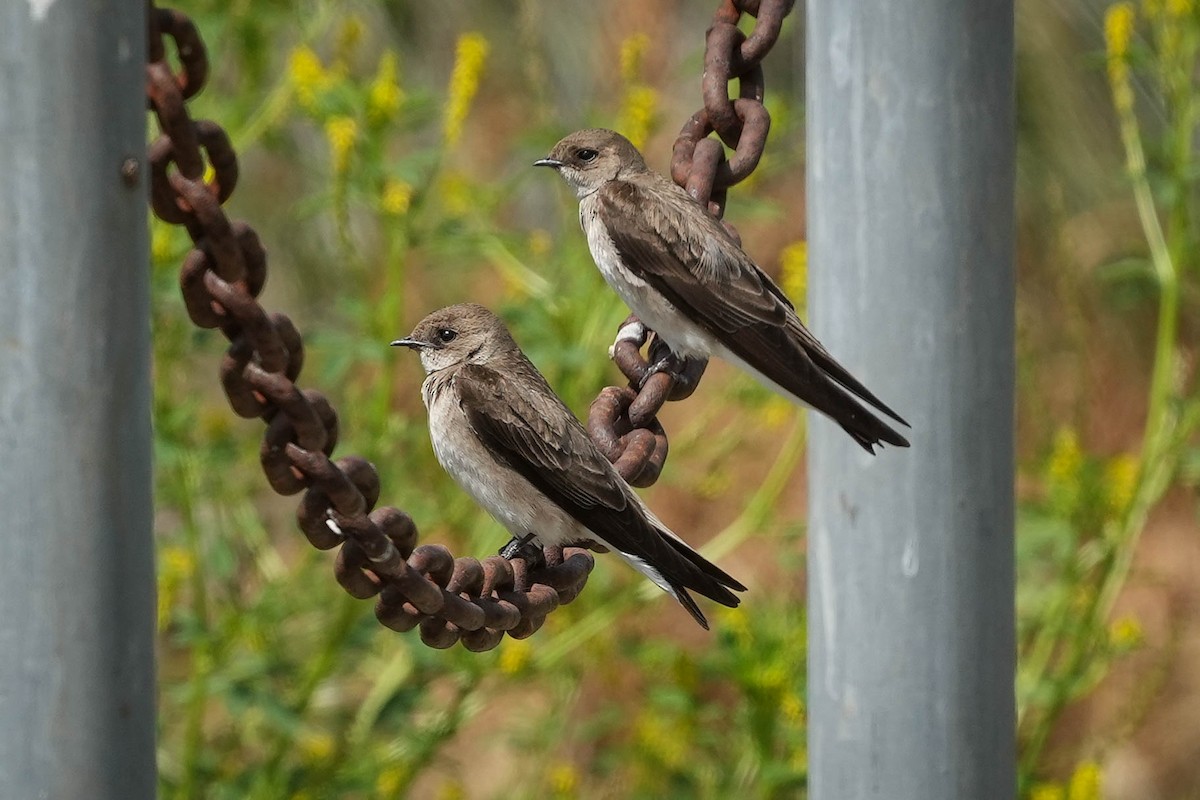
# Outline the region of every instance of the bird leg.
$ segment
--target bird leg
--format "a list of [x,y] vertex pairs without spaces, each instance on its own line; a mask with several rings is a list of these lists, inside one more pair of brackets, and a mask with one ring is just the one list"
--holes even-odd
[[500,549],[498,554],[507,560],[523,559],[532,570],[544,566],[544,552],[537,540],[536,534],[529,533],[519,538],[515,536],[504,546]]
[[690,377],[686,374],[690,365],[688,357],[681,357],[668,350],[665,356],[648,366],[638,385],[639,390],[643,389],[652,375],[659,373],[668,374],[677,384],[686,380]]

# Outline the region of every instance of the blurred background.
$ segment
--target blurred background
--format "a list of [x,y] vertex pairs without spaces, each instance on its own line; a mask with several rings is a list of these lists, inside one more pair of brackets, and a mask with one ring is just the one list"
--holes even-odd
[[[697,394],[661,414],[672,448],[662,479],[643,494],[664,520],[750,587],[739,611],[707,607],[714,631],[705,634],[664,594],[612,557],[600,556],[586,591],[533,637],[481,654],[432,650],[375,622],[371,603],[350,599],[333,580],[331,554],[313,551],[293,525],[294,501],[271,495],[257,467],[260,426],[229,413],[216,378],[222,342],[188,323],[176,283],[186,235],[153,223],[161,796],[168,798],[457,798],[803,797],[805,784],[805,416],[722,364],[712,364]],[[703,44],[715,0],[462,0],[456,3],[188,0],[208,47],[214,74],[192,111],[226,126],[241,157],[241,181],[228,209],[260,230],[271,260],[264,305],[290,314],[306,337],[304,384],[326,391],[341,415],[338,454],[362,453],[380,468],[384,502],[407,509],[427,541],[483,558],[507,538],[438,468],[428,441],[417,358],[386,346],[429,311],[454,301],[481,301],[505,317],[519,343],[580,417],[601,387],[621,380],[604,353],[626,311],[597,274],[578,229],[575,199],[555,175],[528,166],[566,132],[593,124],[623,130],[664,173],[678,128],[699,107]],[[1017,5],[1018,173],[1018,698],[1021,796],[1045,800],[1200,797],[1200,548],[1195,491],[1200,477],[1194,368],[1198,294],[1195,138],[1200,17],[1193,0],[1021,0]],[[772,132],[758,172],[731,192],[728,213],[754,258],[802,305],[805,293],[803,8],[796,9],[764,65]]]

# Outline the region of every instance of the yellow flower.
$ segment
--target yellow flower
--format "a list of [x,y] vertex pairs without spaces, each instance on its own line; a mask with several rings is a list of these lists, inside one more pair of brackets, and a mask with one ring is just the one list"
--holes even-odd
[[1102,774],[1099,765],[1093,761],[1084,761],[1077,766],[1070,780],[1066,794],[1067,800],[1101,800]]
[[163,224],[154,224],[151,240],[151,252],[153,260],[158,262],[165,261],[170,258],[174,250],[173,243],[173,233],[174,229]]
[[403,766],[392,766],[383,770],[376,779],[376,793],[381,798],[390,798],[399,796],[407,781],[409,771]]
[[648,137],[654,118],[658,103],[658,96],[655,90],[646,85],[639,84],[628,87],[624,96],[618,124],[625,136],[637,147],[643,147]]
[[1177,17],[1185,16],[1191,13],[1194,7],[1193,0],[1167,0],[1167,11],[1169,15]]
[[531,648],[527,640],[516,640],[506,637],[502,646],[498,665],[502,673],[510,676],[521,672],[528,663],[531,656]]
[[1107,463],[1104,472],[1105,498],[1110,510],[1115,515],[1121,515],[1128,507],[1132,500],[1136,489],[1139,471],[1138,459],[1126,454],[1118,456]]
[[804,704],[800,697],[795,692],[788,692],[781,701],[780,708],[783,715],[789,722],[796,723],[803,723],[805,715]]
[[554,795],[561,798],[574,797],[578,789],[579,783],[579,773],[572,764],[563,763],[555,766],[549,771],[548,782]]
[[727,610],[722,609],[718,613],[723,627],[731,632],[740,645],[746,645],[752,640],[752,632],[750,628],[746,612],[740,608]]
[[628,83],[636,82],[641,75],[644,57],[651,43],[650,37],[642,31],[627,37],[621,44],[619,57],[622,80]]
[[635,737],[644,751],[650,753],[665,765],[671,768],[679,768],[684,766],[690,757],[687,732],[683,730],[677,725],[672,725],[653,712],[643,712],[635,724]]
[[1030,794],[1030,800],[1065,800],[1066,796],[1064,787],[1058,784],[1052,783],[1041,783],[1034,786]]
[[469,112],[472,101],[477,91],[484,63],[489,50],[489,43],[480,33],[466,33],[459,37],[456,49],[456,56],[448,90],[448,98],[445,109],[444,132],[444,141],[447,146],[453,146],[461,137],[464,122]]
[[757,416],[763,427],[775,429],[781,427],[784,423],[793,418],[793,404],[789,401],[776,395],[771,395],[758,411]]
[[408,212],[414,192],[414,188],[406,182],[389,178],[385,183],[381,194],[380,205],[384,212],[393,216],[402,216]]
[[1078,505],[1082,489],[1081,475],[1084,464],[1084,455],[1077,435],[1073,429],[1063,428],[1056,433],[1047,465],[1046,476],[1047,488],[1052,505],[1062,514],[1072,514]]
[[1125,616],[1113,622],[1109,628],[1109,641],[1113,647],[1122,650],[1127,650],[1139,644],[1143,638],[1143,631],[1137,620],[1131,616]]
[[302,759],[307,764],[317,764],[327,759],[334,753],[335,743],[332,737],[324,731],[307,731],[300,734],[297,741]]
[[358,123],[353,118],[346,116],[336,116],[330,118],[325,124],[325,133],[330,145],[332,159],[335,172],[339,174],[345,172],[358,132]]
[[1131,2],[1119,2],[1109,7],[1105,14],[1105,37],[1108,56],[1114,59],[1122,59],[1127,56],[1136,18],[1136,12]]
[[1135,9],[1130,2],[1121,2],[1109,7],[1105,15],[1105,35],[1108,60],[1108,72],[1114,98],[1114,103],[1120,113],[1132,110],[1134,98],[1129,74],[1128,51],[1136,19]]
[[437,795],[438,800],[464,800],[466,796],[465,788],[462,782],[456,779],[448,779],[442,786]]
[[787,245],[780,254],[780,279],[781,287],[790,300],[799,308],[805,303],[807,284],[807,241],[801,240]]
[[404,93],[397,80],[398,62],[395,52],[388,50],[380,59],[375,78],[373,80],[368,93],[368,118],[377,121],[385,121],[391,119],[403,104]]
[[160,565],[157,584],[157,622],[159,630],[163,630],[170,620],[172,608],[175,604],[179,590],[183,583],[192,576],[195,568],[195,559],[191,550],[178,546],[170,546],[163,549],[159,554]]
[[305,45],[293,49],[289,58],[288,74],[290,82],[302,106],[309,110],[313,109],[317,91],[325,85],[327,76],[319,58],[313,50]]
[[761,665],[751,674],[751,683],[758,688],[773,692],[781,691],[788,681],[789,671],[782,663],[776,662],[771,664]]

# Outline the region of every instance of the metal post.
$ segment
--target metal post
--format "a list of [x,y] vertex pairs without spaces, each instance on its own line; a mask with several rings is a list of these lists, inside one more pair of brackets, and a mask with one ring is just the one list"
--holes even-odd
[[813,329],[841,362],[912,423],[912,450],[888,449],[873,459],[852,444],[838,427],[813,415],[810,437],[809,610],[810,794],[816,800],[984,800],[1015,796],[1014,689],[1013,397],[1014,387],[1014,116],[1012,0],[895,0],[885,3],[846,0],[808,3],[808,197]]
[[0,323],[0,509],[0,765],[0,794],[14,798],[149,798],[154,796],[154,581],[152,543],[148,245],[146,221],[144,64],[146,35],[143,3],[117,0],[24,0],[0,4],[0,227],[0,280],[4,286]]

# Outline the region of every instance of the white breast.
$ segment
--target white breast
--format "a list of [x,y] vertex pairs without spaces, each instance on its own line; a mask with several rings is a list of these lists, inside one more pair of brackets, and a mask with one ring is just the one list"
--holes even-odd
[[435,454],[443,469],[482,507],[515,536],[521,537],[534,532],[544,545],[552,545],[594,537],[522,476],[493,458],[470,428],[460,404],[458,392],[452,380],[441,384],[439,391],[431,391],[436,374],[427,378],[423,386],[423,394],[429,413],[429,431]]

